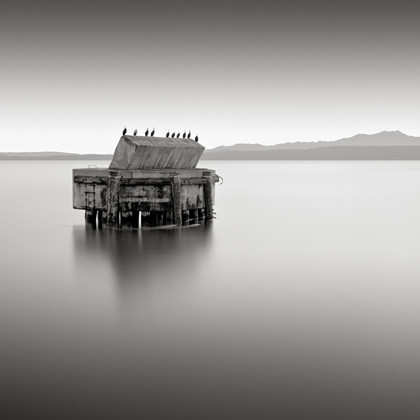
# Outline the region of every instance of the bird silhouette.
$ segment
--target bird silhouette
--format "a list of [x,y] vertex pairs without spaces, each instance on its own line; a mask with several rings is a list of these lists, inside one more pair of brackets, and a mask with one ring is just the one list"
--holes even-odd
[[198,136],[195,136],[195,142],[198,142],[199,138]]
[[122,133],[124,137],[127,132],[127,130],[125,127]]
[[145,133],[146,138],[147,137],[149,133],[149,132],[148,128]]
[[173,132],[171,136],[173,139],[175,136],[175,132]]
[[185,130],[182,136],[185,140],[186,137],[186,133]]
[[170,136],[170,134],[169,130],[166,134],[166,138],[169,138]]
[[153,137],[155,133],[155,129],[153,128],[152,132],[150,134],[151,137]]
[[136,136],[138,131],[136,128],[133,133],[134,136]]
[[180,133],[177,133],[176,139],[177,138],[179,138],[180,137]]
[[188,139],[190,139],[191,135],[191,131],[190,130],[187,136]]

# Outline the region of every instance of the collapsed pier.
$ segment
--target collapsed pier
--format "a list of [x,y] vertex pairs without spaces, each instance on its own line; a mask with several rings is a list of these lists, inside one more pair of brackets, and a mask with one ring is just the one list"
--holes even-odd
[[141,228],[145,229],[163,226],[185,226],[204,220],[213,220],[213,208],[215,200],[215,183],[220,180],[215,170],[195,168],[205,148],[193,140],[156,137],[130,136],[122,136],[117,146],[109,168],[89,168],[73,169],[73,208],[84,210],[86,223],[93,226],[106,226],[116,228]]

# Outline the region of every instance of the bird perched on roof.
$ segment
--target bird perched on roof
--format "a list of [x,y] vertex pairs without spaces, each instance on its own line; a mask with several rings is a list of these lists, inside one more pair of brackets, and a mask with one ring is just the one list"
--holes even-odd
[[191,131],[190,130],[187,136],[188,139],[190,139],[191,135]]
[[166,134],[166,138],[169,138],[170,136],[170,134],[169,130]]
[[138,130],[136,128],[133,133],[133,136],[137,136],[137,134]]
[[179,138],[180,137],[180,133],[177,133],[176,139],[177,138]]
[[155,133],[155,129],[153,128],[152,132],[150,134],[151,137],[153,137]]
[[149,132],[148,128],[145,133],[146,138],[147,137],[149,133]]
[[175,136],[175,132],[173,132],[171,136],[173,139]]
[[185,140],[186,137],[186,133],[185,130],[182,136]]
[[122,133],[124,137],[127,132],[127,130],[125,126],[123,132]]
[[199,138],[198,136],[195,136],[195,142],[198,142]]

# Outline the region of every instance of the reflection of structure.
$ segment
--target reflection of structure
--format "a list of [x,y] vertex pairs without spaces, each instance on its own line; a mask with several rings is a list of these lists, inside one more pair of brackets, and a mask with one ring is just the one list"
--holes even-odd
[[150,227],[168,225],[181,226],[200,219],[212,219],[215,193],[214,186],[219,179],[214,170],[194,168],[205,148],[191,139],[182,139],[154,138],[135,136],[122,136],[119,142],[109,169],[90,168],[73,170],[73,208],[86,210],[86,222],[95,225],[97,218],[100,225],[105,224],[112,227],[131,227],[135,228],[139,226],[139,215],[141,212],[141,227]]
[[[104,278],[113,272],[120,292],[123,296],[128,297],[133,289],[142,289],[151,284],[155,284],[160,281],[170,279],[172,283],[182,284],[186,279],[186,272],[194,278],[194,272],[202,266],[203,260],[208,259],[208,250],[211,240],[212,223],[201,225],[193,228],[156,231],[122,231],[111,229],[94,229],[77,227],[73,228],[73,236],[75,261],[74,266],[76,270],[80,270],[80,278]],[[184,265],[190,267],[180,275],[177,267]]]

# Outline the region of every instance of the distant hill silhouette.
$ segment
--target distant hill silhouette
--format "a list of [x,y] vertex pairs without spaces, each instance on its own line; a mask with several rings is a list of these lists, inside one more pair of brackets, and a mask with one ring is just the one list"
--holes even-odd
[[113,155],[111,154],[82,154],[59,152],[0,152],[0,160],[111,160]]
[[373,135],[359,134],[349,138],[344,138],[336,141],[302,142],[286,143],[269,146],[257,144],[238,144],[231,146],[223,146],[204,151],[202,159],[213,160],[376,160],[420,160],[420,138],[407,135],[398,131],[384,131]]
[[[385,131],[371,135],[361,134],[334,141],[302,142],[291,142],[268,146],[257,144],[238,143],[232,146],[220,146],[213,149],[205,150],[201,159],[206,160],[420,160],[420,137],[409,136],[399,131]],[[8,153],[2,152],[0,156],[0,160],[112,160],[112,154],[81,154],[58,152],[36,152]]]

